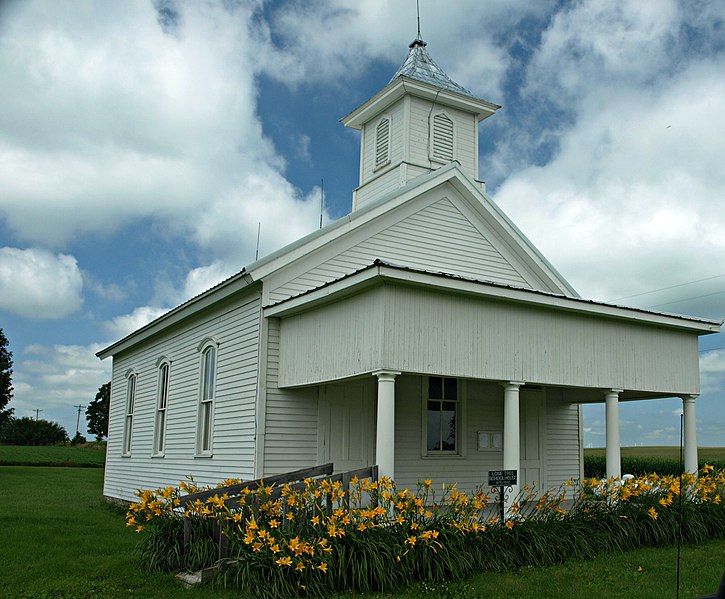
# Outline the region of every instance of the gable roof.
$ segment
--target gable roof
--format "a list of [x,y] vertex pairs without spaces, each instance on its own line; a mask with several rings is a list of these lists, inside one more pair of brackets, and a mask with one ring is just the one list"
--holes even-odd
[[698,318],[624,307],[582,299],[576,292],[495,203],[490,200],[460,169],[455,162],[410,181],[403,187],[280,249],[257,261],[210,289],[190,299],[96,354],[102,359],[128,349],[185,320],[242,290],[250,287],[306,256],[314,250],[335,244],[338,240],[367,223],[382,217],[396,206],[400,206],[443,184],[449,184],[459,193],[473,199],[472,205],[477,206],[482,217],[515,244],[525,262],[560,289],[556,292],[529,289],[445,273],[433,272],[378,260],[374,263],[330,282],[274,304],[274,312],[286,311],[283,307],[314,299],[323,290],[342,286],[340,282],[358,278],[374,267],[387,269],[388,277],[393,272],[407,273],[426,278],[437,286],[455,289],[462,286],[475,286],[477,292],[530,303],[544,303],[578,311],[596,312],[629,320],[637,320],[700,331],[700,334],[718,331],[722,323]]
[[503,240],[521,262],[550,288],[569,296],[578,297],[577,293],[495,203],[468,177],[464,174],[455,161],[441,168],[411,180],[405,185],[354,211],[335,222],[289,245],[246,267],[255,281],[265,278],[317,250],[332,244],[340,244],[337,240],[362,226],[391,212],[396,208],[408,203],[437,187],[448,184],[461,196],[469,200],[469,205],[477,212],[478,216],[497,237]]
[[471,205],[476,207],[483,218],[514,244],[523,260],[565,295],[578,297],[577,293],[546,259],[506,216],[501,209],[476,186],[461,170],[457,163],[453,162],[441,168],[411,180],[404,186],[391,192],[326,226],[252,263],[239,272],[206,291],[188,300],[134,332],[96,353],[102,359],[128,349],[135,345],[213,305],[217,301],[266,278],[317,249],[333,244],[339,239],[367,223],[381,217],[394,208],[412,200],[424,193],[444,184],[451,184],[457,192],[471,199]]

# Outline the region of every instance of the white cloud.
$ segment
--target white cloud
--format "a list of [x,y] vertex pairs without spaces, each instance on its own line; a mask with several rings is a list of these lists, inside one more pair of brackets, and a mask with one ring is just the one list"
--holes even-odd
[[[331,0],[326,2],[284,3],[272,14],[270,33],[282,39],[281,48],[268,46],[262,59],[265,72],[291,85],[309,81],[342,82],[362,74],[372,61],[385,61],[396,67],[403,63],[407,50],[402,43],[412,41],[417,31],[413,4],[379,1]],[[519,41],[509,36],[494,39],[495,31],[510,30],[522,19],[543,14],[551,9],[544,4],[515,0],[482,3],[475,0],[459,0],[454,3],[422,3],[421,8],[421,29],[432,56],[454,80],[495,102],[501,94],[501,79],[510,61],[506,45]]]
[[94,278],[90,273],[84,272],[84,279],[86,286],[102,299],[113,302],[118,302],[126,298],[127,294],[126,290],[117,283],[104,284]]
[[[87,406],[93,399],[99,387],[111,378],[111,361],[101,362],[94,354],[102,348],[98,343],[86,346],[72,345],[31,345],[24,348],[22,352],[15,352],[14,379],[14,396],[9,406],[15,408],[15,417],[34,416],[36,408],[41,410],[40,418],[58,421],[65,427],[70,436],[74,435],[77,416],[77,405]],[[81,431],[85,430],[85,410],[81,410]]]
[[[132,2],[119,5],[91,1],[71,11],[64,5],[37,1],[18,4],[9,13],[13,24],[0,39],[0,76],[15,93],[0,95],[0,215],[19,240],[63,247],[70,239],[89,232],[105,234],[148,216],[164,231],[195,240],[213,258],[227,258],[232,254],[248,256],[253,252],[259,211],[286,217],[267,239],[273,248],[315,225],[314,217],[304,221],[305,199],[283,176],[284,162],[264,136],[256,111],[258,58],[266,42],[260,35],[254,4],[180,3],[182,14],[173,35],[163,33],[151,2]],[[229,221],[242,210],[247,218],[233,225]]]
[[701,392],[703,395],[708,394],[721,394],[725,387],[725,350],[719,349],[702,353],[699,360],[701,377]]
[[166,308],[147,306],[142,306],[134,309],[132,313],[118,316],[105,324],[106,329],[113,339],[120,339],[145,325],[159,317],[169,310]]
[[[535,103],[543,99],[568,110],[573,122],[550,124],[558,140],[558,151],[544,166],[529,166],[507,178],[495,199],[551,261],[583,295],[607,300],[721,273],[718,265],[725,250],[725,213],[720,209],[725,178],[720,157],[725,155],[725,116],[719,108],[725,103],[725,57],[721,54],[706,58],[688,54],[676,37],[684,18],[674,3],[658,3],[656,11],[644,3],[580,3],[556,17],[529,69],[528,100]],[[713,317],[724,317],[721,298],[695,305],[697,312]],[[688,305],[669,304],[662,310],[687,311]],[[522,145],[532,140],[522,133]],[[652,303],[667,303],[665,298]]]
[[0,250],[0,307],[21,316],[39,319],[56,319],[68,316],[80,308],[83,300],[82,293],[83,281],[75,257],[63,254],[54,254],[38,248],[21,249],[3,246]]

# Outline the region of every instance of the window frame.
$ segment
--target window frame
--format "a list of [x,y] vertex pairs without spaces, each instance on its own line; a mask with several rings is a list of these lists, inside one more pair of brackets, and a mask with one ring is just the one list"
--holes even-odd
[[132,452],[132,446],[133,425],[138,381],[138,377],[135,371],[129,371],[126,375],[126,395],[124,407],[124,429],[121,456],[130,456]]
[[157,364],[158,375],[157,388],[156,408],[154,430],[154,438],[152,455],[156,457],[162,457],[165,455],[166,433],[168,417],[168,408],[170,376],[171,361],[167,358],[162,358]]
[[[444,110],[438,110],[431,113],[429,121],[429,161],[441,164],[447,164],[457,159],[457,132],[456,121],[450,113]],[[451,138],[451,151],[450,158],[436,156],[436,141],[437,137],[436,133],[439,129],[436,128],[436,119],[442,116],[445,117],[451,124],[450,132]]]
[[[197,420],[197,430],[195,448],[195,457],[211,457],[213,453],[214,417],[216,398],[216,384],[218,372],[217,366],[218,360],[218,343],[214,340],[207,340],[200,345],[199,394]],[[211,381],[208,380],[209,366],[211,364]],[[213,355],[210,363],[207,357],[212,351]]]
[[[466,425],[465,408],[466,387],[465,380],[455,377],[436,375],[423,376],[422,402],[422,413],[421,430],[422,434],[421,445],[421,457],[431,459],[466,457],[466,440],[465,429]],[[437,401],[441,402],[454,401],[456,426],[455,431],[455,450],[429,450],[428,445],[428,401]],[[445,387],[444,379],[451,379],[456,381],[456,396],[455,400],[445,397],[445,392],[442,393],[442,399],[430,398],[430,378],[442,378],[442,388]]]
[[[375,125],[374,132],[373,159],[373,172],[387,167],[391,162],[392,140],[392,129],[393,125],[391,115],[387,114],[382,114]],[[386,120],[388,124],[387,129],[387,141],[385,145],[384,159],[379,161],[379,145],[380,127]]]

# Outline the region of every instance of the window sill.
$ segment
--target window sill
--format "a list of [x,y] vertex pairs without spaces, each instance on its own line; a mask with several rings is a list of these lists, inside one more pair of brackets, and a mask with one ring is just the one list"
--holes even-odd
[[165,452],[158,452],[160,453],[155,453],[150,456],[153,458],[161,458],[165,457]]
[[445,453],[441,452],[442,453],[423,454],[421,459],[430,459],[434,460],[447,459],[464,459],[467,457],[459,453],[455,453],[453,452],[449,453]]
[[207,453],[198,453],[194,454],[194,458],[211,458],[213,457],[213,453],[211,452]]

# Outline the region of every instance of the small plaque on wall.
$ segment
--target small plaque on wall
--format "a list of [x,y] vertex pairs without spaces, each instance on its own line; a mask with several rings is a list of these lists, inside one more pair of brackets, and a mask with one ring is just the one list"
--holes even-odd
[[502,449],[502,433],[499,431],[487,430],[489,431],[477,431],[477,447],[478,451],[493,451]]

